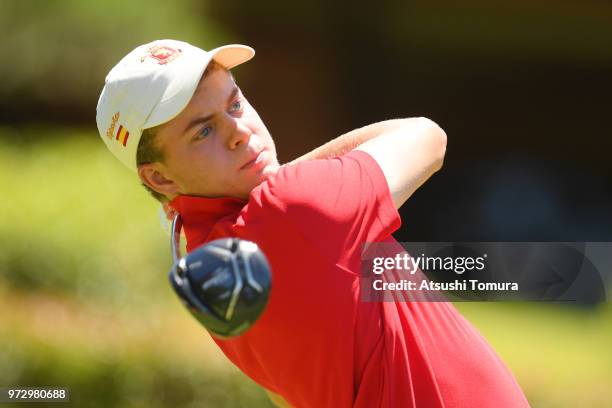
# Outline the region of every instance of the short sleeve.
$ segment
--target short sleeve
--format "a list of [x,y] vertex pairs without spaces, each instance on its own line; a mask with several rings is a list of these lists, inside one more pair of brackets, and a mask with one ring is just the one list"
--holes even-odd
[[386,179],[376,161],[367,153],[360,151],[353,151],[337,158],[306,161],[290,166],[282,167],[276,176],[269,181],[262,192],[272,198],[267,202],[273,202],[282,217],[306,239],[318,246],[320,250],[336,260],[348,252],[360,251],[363,243],[381,241],[389,237],[402,223],[392,200]]

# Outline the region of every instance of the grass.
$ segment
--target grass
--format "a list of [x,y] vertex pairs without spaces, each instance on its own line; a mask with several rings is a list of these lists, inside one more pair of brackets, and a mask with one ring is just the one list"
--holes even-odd
[[612,396],[609,391],[612,384],[612,308],[609,303],[594,309],[582,309],[566,305],[526,303],[459,303],[457,308],[477,327],[515,374],[533,407],[612,407]]

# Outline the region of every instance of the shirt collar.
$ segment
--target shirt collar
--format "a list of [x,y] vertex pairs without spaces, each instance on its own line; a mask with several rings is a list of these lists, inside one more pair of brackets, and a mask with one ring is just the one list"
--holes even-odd
[[204,242],[214,226],[220,219],[232,215],[237,215],[248,202],[237,198],[210,198],[186,195],[179,195],[168,204],[179,213],[183,222],[183,226],[188,242]]

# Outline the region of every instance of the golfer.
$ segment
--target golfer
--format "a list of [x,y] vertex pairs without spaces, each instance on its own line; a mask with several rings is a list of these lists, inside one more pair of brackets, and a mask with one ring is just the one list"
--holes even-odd
[[[268,306],[258,321],[242,335],[228,339],[213,338],[225,355],[247,375],[275,396],[274,401],[296,407],[522,407],[529,406],[513,375],[475,328],[447,302],[360,302],[360,263],[362,244],[372,242],[395,242],[391,235],[402,224],[397,209],[442,165],[446,146],[445,131],[426,118],[399,119],[373,124],[350,132],[281,167],[277,161],[274,140],[228,70],[254,57],[254,51],[248,46],[229,45],[207,52],[182,41],[160,40],[135,48],[109,72],[97,108],[97,125],[103,142],[121,162],[138,174],[141,183],[170,211],[178,212],[183,220],[188,252],[216,238],[237,237],[256,242],[267,256],[274,276]],[[287,100],[297,99],[290,83],[272,83],[285,90]]]

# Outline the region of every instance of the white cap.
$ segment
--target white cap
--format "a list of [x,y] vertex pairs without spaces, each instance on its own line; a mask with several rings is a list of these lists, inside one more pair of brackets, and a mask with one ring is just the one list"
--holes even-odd
[[226,68],[230,69],[252,58],[256,52],[250,47],[236,44],[219,47],[208,52],[182,41],[170,40],[158,40],[138,47],[123,58],[108,74],[98,102],[96,119],[99,133],[109,150],[123,163],[132,170],[137,171],[136,160],[137,149],[143,129],[150,128],[166,122],[177,116],[188,104],[206,67],[213,58]]

